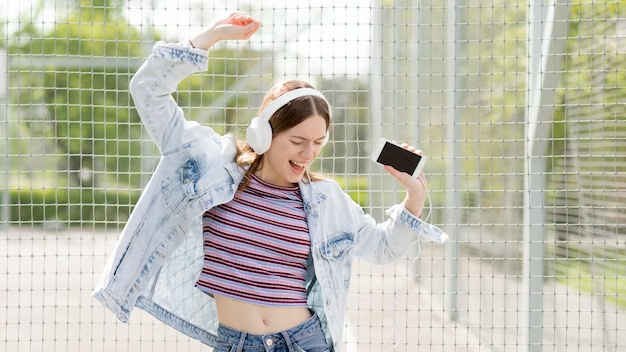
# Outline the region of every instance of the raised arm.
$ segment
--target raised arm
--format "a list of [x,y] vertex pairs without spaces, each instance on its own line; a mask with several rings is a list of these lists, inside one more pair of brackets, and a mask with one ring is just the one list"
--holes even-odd
[[[398,171],[390,166],[384,166],[386,170],[393,176],[406,188],[407,192],[404,202],[393,207],[387,212],[389,219],[379,225],[370,215],[363,215],[356,239],[355,248],[355,254],[371,262],[382,263],[392,262],[401,255],[416,236],[424,237],[438,243],[445,243],[449,236],[436,226],[426,223],[420,219],[427,193],[427,181],[422,171],[420,175],[421,180],[413,178],[409,174]],[[405,143],[401,146],[410,151],[421,154],[422,152]]]
[[221,40],[239,40],[248,39],[260,28],[260,23],[246,15],[239,13],[234,13],[229,16],[217,21],[207,29],[192,37],[189,41],[182,44],[171,44],[160,42],[154,46],[152,54],[136,73],[131,81],[130,90],[137,110],[148,132],[163,154],[170,150],[199,137],[207,131],[199,128],[199,123],[185,120],[184,114],[171,95],[176,89],[179,83],[189,75],[195,72],[206,70],[208,62],[208,49]]
[[159,42],[154,46],[152,54],[136,73],[130,82],[130,90],[138,113],[146,129],[163,154],[183,143],[187,139],[194,138],[190,135],[198,130],[196,122],[187,121],[182,110],[177,104],[171,95],[176,89],[179,83],[191,73],[199,71],[206,70],[208,59],[206,51],[184,46],[180,44],[170,44],[163,42]]

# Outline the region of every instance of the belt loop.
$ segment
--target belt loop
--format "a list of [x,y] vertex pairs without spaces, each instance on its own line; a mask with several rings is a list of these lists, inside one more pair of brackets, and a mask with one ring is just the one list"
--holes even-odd
[[245,332],[241,332],[239,342],[235,351],[233,352],[243,352],[244,345],[247,335],[247,333]]
[[290,338],[288,333],[284,331],[281,332],[281,333],[283,336],[287,345],[289,352],[295,352],[295,350],[293,346]]

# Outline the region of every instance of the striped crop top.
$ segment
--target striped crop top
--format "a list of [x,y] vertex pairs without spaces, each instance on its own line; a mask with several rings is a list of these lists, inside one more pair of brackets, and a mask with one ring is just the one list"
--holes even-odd
[[231,202],[212,208],[203,215],[203,231],[204,259],[202,271],[195,287],[210,295],[217,294],[264,306],[285,307],[299,307],[308,305],[305,287],[306,264],[310,249],[310,240],[302,198],[298,187],[282,187],[269,184],[253,175],[250,184],[243,192],[237,192]]

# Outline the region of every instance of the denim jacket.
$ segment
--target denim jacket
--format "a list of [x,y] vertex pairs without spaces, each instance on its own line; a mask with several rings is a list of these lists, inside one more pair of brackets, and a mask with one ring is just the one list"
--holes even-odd
[[[127,322],[134,305],[145,310],[168,325],[210,346],[214,346],[218,324],[215,301],[195,287],[203,262],[201,216],[209,209],[232,200],[243,176],[243,171],[234,161],[236,151],[233,137],[219,135],[210,128],[186,119],[171,95],[181,81],[194,72],[207,70],[208,52],[187,46],[157,42],[151,55],[131,80],[130,89],[138,112],[148,132],[157,144],[162,156],[158,165],[124,228],[93,295],[123,322]],[[444,242],[448,236],[435,226],[425,223],[407,211],[401,203],[387,210],[389,218],[379,225],[333,181],[325,180],[311,183],[299,182],[312,243],[308,264],[308,306],[319,315],[330,346],[336,351],[341,344],[351,268],[354,256],[379,264],[392,262],[402,254],[415,236],[424,236],[438,242]]]

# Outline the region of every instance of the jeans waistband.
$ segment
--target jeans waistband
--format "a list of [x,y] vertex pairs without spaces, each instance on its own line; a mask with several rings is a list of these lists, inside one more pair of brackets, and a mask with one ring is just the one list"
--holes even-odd
[[218,328],[217,335],[219,340],[226,340],[225,342],[234,344],[239,342],[243,339],[243,345],[239,344],[245,350],[255,350],[267,345],[276,348],[287,346],[294,342],[309,336],[315,333],[321,332],[321,323],[317,314],[313,313],[311,317],[301,324],[297,326],[284,331],[271,334],[260,335],[250,334],[224,325],[220,323]]

